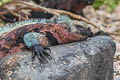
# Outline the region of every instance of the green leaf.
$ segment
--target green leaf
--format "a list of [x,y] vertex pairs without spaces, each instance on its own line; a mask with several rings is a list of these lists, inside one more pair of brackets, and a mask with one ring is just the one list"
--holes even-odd
[[109,7],[107,7],[107,11],[110,12],[112,12],[113,9]]
[[96,0],[94,4],[93,3],[93,7],[99,9],[102,5],[106,5],[107,7],[107,11],[110,12],[111,12],[119,5],[120,1],[120,0]]
[[10,2],[12,0],[0,0],[0,6],[1,6],[6,3]]
[[97,9],[104,4],[104,0],[96,0],[94,4],[93,3],[93,7]]

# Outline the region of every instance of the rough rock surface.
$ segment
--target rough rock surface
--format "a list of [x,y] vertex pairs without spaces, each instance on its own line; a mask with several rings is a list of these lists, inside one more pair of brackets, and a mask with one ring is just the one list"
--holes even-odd
[[47,62],[41,63],[36,59],[34,62],[32,62],[31,57],[31,52],[24,52],[10,55],[5,57],[0,60],[0,76],[1,80],[112,80],[113,78],[113,57],[116,49],[115,44],[111,38],[107,36],[98,36],[90,38],[86,41],[78,42],[62,45],[51,47],[51,53],[52,59]]

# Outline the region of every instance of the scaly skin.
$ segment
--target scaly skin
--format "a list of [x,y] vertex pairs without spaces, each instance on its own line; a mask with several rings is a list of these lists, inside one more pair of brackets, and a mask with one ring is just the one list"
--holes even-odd
[[[30,23],[29,25],[23,24],[23,27],[21,23],[18,24],[22,26],[16,26],[18,27],[12,26],[14,27],[10,28],[9,27],[10,31],[8,29],[8,32],[3,36],[2,34],[0,41],[0,58],[1,58],[6,55],[13,53],[20,52],[28,50],[31,50],[33,52],[33,56],[31,57],[34,59],[36,55],[40,61],[43,61],[49,54],[44,50],[49,49],[48,47],[60,44],[64,44],[73,42],[78,41],[84,40],[93,35],[93,34],[89,28],[85,28],[79,25],[74,25],[70,23],[76,22],[71,20],[69,19],[71,18],[62,18],[62,19],[58,17],[56,21],[54,18],[54,20],[52,19],[48,21],[46,19],[44,23],[42,23],[37,20],[38,22],[34,23],[36,24]],[[0,33],[4,33],[3,31]],[[45,22],[47,21],[48,23]]]
[[46,19],[29,19],[31,20],[27,20],[13,23],[14,24],[8,24],[4,26],[0,27],[0,38],[7,34],[8,33],[14,30],[14,29],[22,27],[26,25],[36,24],[43,23],[47,23],[49,21]]
[[45,23],[58,23],[67,22],[71,22],[71,19],[67,16],[60,16],[57,18],[56,16],[54,20],[54,17],[52,20],[44,19],[33,19],[22,21],[17,22],[10,24],[4,25],[6,26],[1,26],[0,29],[0,38],[4,36],[4,35],[8,35],[6,34],[14,30],[15,29],[22,27],[26,25],[36,24]]

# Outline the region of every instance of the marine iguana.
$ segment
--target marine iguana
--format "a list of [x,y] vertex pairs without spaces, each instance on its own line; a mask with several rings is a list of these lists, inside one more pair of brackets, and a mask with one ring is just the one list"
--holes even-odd
[[50,48],[48,47],[61,44],[71,43],[72,42],[85,40],[89,37],[93,36],[94,35],[90,28],[88,27],[84,27],[79,24],[79,21],[70,19],[69,17],[64,15],[60,15],[60,16],[52,18],[53,19],[34,19],[18,22],[14,22],[16,23],[5,25],[7,26],[0,27],[0,58],[1,58],[6,55],[13,53],[20,52],[28,50],[32,51],[32,59],[35,60],[33,59],[37,56],[40,61],[44,61],[47,57],[48,56],[50,56],[51,55],[47,53],[46,50],[50,50]]
[[73,13],[79,14],[82,13],[83,8],[84,8],[89,5],[92,5],[93,4],[95,0],[32,0],[34,1],[38,4],[39,4],[45,7],[56,9],[60,9],[69,11]]

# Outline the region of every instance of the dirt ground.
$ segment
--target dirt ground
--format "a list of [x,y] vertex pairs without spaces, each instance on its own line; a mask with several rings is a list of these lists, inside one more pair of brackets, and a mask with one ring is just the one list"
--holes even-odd
[[[106,7],[104,6],[102,6],[99,10],[95,10],[95,9],[89,6],[84,9],[85,17],[92,22],[96,23],[98,25],[102,25],[104,30],[106,30],[110,32],[118,31],[116,32],[119,33],[120,33],[120,5],[111,13],[110,13],[106,11]],[[114,58],[114,65],[113,63],[114,69],[114,80],[120,80],[120,35],[112,35],[113,38],[116,44],[116,52]]]

